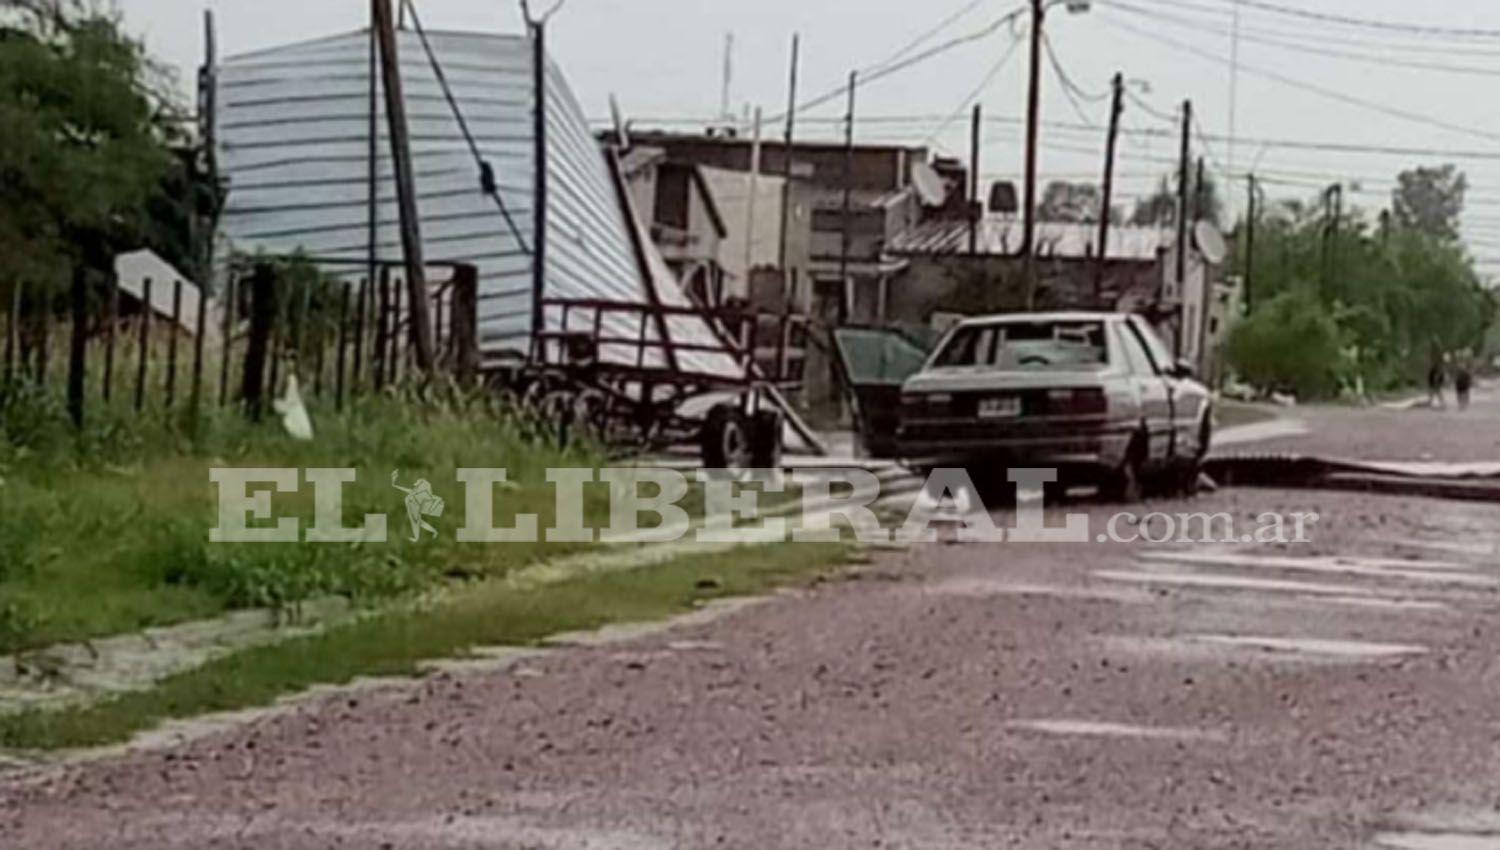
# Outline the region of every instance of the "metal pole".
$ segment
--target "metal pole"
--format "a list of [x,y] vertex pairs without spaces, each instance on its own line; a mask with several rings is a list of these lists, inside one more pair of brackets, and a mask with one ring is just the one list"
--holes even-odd
[[1247,176],[1247,184],[1248,200],[1246,241],[1244,267],[1244,290],[1243,297],[1245,313],[1248,315],[1253,310],[1253,279],[1255,240],[1257,220],[1257,190],[1256,179],[1253,173]]
[[367,174],[367,276],[370,281],[375,279],[379,257],[378,242],[379,220],[379,174],[378,161],[379,139],[379,87],[378,83],[379,51],[373,4],[372,11],[369,52],[368,127]]
[[401,222],[400,226],[417,365],[425,373],[430,373],[434,365],[431,322],[426,298],[425,269],[419,214],[417,203],[396,34],[390,0],[374,0],[376,27],[380,37],[382,75]]
[[83,264],[79,263],[74,267],[71,295],[71,314],[72,320],[67,395],[68,412],[75,428],[82,428],[84,421],[84,404],[87,354],[87,321],[88,317],[87,272]]
[[1037,156],[1040,104],[1040,69],[1042,38],[1045,17],[1044,0],[1031,0],[1032,18],[1025,155],[1024,198],[1022,211],[1023,233],[1022,245],[1023,261],[1023,281],[1025,288],[1027,310],[1034,309],[1036,292],[1034,249]]
[[1123,110],[1123,94],[1124,88],[1123,75],[1117,71],[1112,78],[1112,102],[1106,148],[1100,217],[1100,224],[1094,285],[1095,307],[1100,306],[1108,258],[1108,244],[1111,225],[1114,172],[1119,125]]
[[854,146],[854,116],[858,75],[856,70],[849,73],[847,110],[845,120],[845,156],[843,176],[843,190],[839,276],[838,320],[841,325],[847,320],[850,306],[848,268],[851,237],[851,214]]
[[755,227],[757,195],[760,171],[762,166],[762,110],[758,106],[754,109],[753,120],[751,158],[746,208],[745,247],[744,254],[745,294],[747,298],[751,295],[751,274],[754,258]]
[[782,171],[784,180],[781,199],[779,246],[778,261],[784,277],[784,286],[789,290],[787,286],[790,276],[787,269],[788,255],[787,246],[789,227],[791,192],[791,183],[793,175],[793,151],[800,48],[800,35],[793,34],[791,50],[788,104],[785,128]]
[[546,47],[545,42],[545,23],[537,22],[532,25],[534,110],[533,118],[534,200],[532,337],[532,357],[537,360],[542,359],[541,342],[545,320],[543,304],[546,294],[548,207],[548,145],[546,119],[547,108],[545,78]]
[[1177,319],[1175,335],[1174,356],[1181,357],[1185,331],[1183,325],[1185,314],[1185,294],[1184,289],[1187,254],[1190,178],[1189,174],[1190,152],[1190,131],[1192,116],[1192,105],[1190,100],[1184,100],[1183,107],[1179,164],[1179,174],[1177,224],[1177,235],[1175,249],[1175,274],[1177,305]]
[[969,188],[969,254],[976,254],[978,249],[978,235],[979,223],[982,216],[982,208],[979,197],[980,189],[980,160],[982,117],[982,106],[976,102],[973,108],[971,122],[970,183]]
[[221,351],[219,398],[220,407],[227,404],[229,379],[233,348],[234,321],[236,317],[238,299],[236,274],[232,272],[227,277],[225,296],[222,304]]

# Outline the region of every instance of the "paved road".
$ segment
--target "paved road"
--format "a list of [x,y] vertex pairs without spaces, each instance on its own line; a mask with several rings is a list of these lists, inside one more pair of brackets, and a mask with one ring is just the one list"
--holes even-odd
[[1500,519],[1492,507],[1267,491],[1207,496],[1194,509],[1231,511],[1242,523],[1266,510],[1318,510],[1314,545],[1301,548],[969,545],[883,553],[856,579],[773,600],[716,623],[622,645],[566,649],[508,672],[439,677],[350,699],[335,698],[166,752],[141,754],[0,785],[0,847],[358,847],[483,848],[910,847],[1492,847],[1500,844],[1425,844],[1401,832],[1453,830],[1500,835],[1500,596],[1496,587]]
[[1325,405],[1314,405],[1277,410],[1283,418],[1306,425],[1306,433],[1296,433],[1255,443],[1224,448],[1229,452],[1289,452],[1365,460],[1500,461],[1500,384],[1492,381],[1477,388],[1470,409],[1458,411],[1449,392],[1447,409],[1398,409],[1380,406],[1365,408]]

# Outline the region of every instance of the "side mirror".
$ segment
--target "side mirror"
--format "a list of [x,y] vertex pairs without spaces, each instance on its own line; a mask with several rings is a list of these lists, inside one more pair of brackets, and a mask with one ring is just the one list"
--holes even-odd
[[1169,369],[1167,374],[1171,377],[1181,379],[1190,379],[1196,377],[1196,368],[1191,362],[1185,359],[1178,359]]

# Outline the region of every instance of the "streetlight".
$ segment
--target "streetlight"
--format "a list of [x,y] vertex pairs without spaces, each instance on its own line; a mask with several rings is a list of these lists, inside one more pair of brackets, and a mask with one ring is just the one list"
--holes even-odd
[[1036,203],[1037,141],[1039,126],[1040,90],[1040,68],[1043,28],[1047,9],[1061,2],[1071,14],[1087,13],[1091,7],[1091,0],[1031,0],[1032,24],[1030,59],[1030,73],[1027,114],[1023,223],[1024,282],[1026,290],[1027,309],[1033,309],[1035,298],[1034,249],[1034,222]]

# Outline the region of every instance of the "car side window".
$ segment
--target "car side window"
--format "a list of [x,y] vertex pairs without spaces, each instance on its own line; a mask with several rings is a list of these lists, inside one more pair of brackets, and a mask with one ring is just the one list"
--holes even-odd
[[1152,367],[1152,371],[1157,374],[1165,374],[1173,362],[1173,357],[1154,330],[1147,326],[1139,318],[1133,317],[1125,322],[1130,331],[1129,335],[1135,338],[1144,349]]
[[1143,345],[1127,324],[1116,325],[1117,342],[1125,363],[1133,374],[1141,376],[1151,376],[1155,374],[1155,370]]

